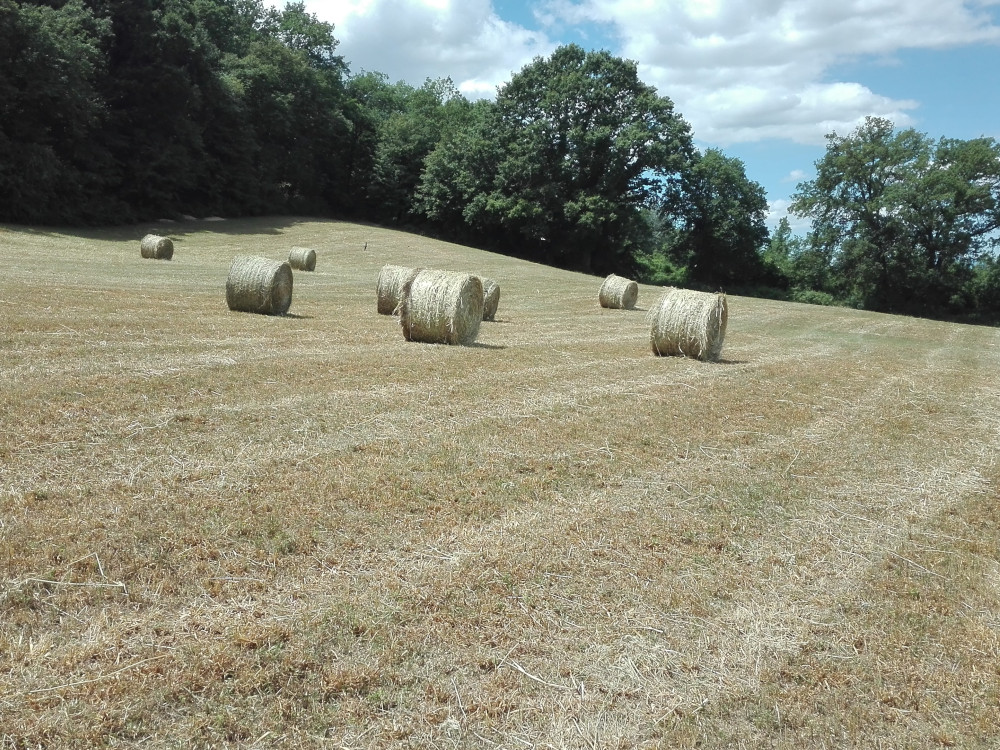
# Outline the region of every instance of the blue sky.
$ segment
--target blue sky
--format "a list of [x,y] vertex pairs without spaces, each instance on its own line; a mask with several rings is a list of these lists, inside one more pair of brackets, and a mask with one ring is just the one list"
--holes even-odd
[[975,138],[984,135],[1000,139],[1000,0],[617,0],[306,0],[306,9],[334,25],[340,48],[353,72],[378,71],[418,86],[425,78],[450,77],[469,98],[494,96],[496,88],[537,55],[548,55],[560,44],[575,42],[588,49],[603,49],[638,62],[641,78],[674,101],[676,110],[690,122],[699,148],[716,147],[744,162],[748,176],[765,187],[772,208],[771,225],[781,217],[798,182],[812,177],[814,162],[824,154],[824,134],[834,131],[845,136],[868,115],[887,117],[901,127],[912,127],[933,137]]

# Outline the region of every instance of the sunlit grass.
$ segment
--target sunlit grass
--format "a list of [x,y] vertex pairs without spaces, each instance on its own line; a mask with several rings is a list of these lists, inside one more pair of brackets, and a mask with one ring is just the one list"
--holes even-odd
[[[998,721],[997,453],[1000,340],[998,330],[730,296],[729,329],[720,364],[651,356],[645,315],[657,290],[643,286],[636,311],[604,310],[596,302],[601,280],[375,227],[324,221],[259,219],[155,227],[175,240],[173,261],[141,260],[138,240],[152,225],[81,233],[0,228],[0,662],[0,737],[14,747],[133,744],[243,746],[796,747],[986,745]],[[476,347],[406,343],[394,318],[375,314],[375,279],[384,263],[470,271],[497,279],[502,289],[496,323],[483,323]],[[291,316],[274,318],[227,311],[224,290],[229,261],[238,252],[284,258],[293,244],[317,250],[316,273],[296,272]]]

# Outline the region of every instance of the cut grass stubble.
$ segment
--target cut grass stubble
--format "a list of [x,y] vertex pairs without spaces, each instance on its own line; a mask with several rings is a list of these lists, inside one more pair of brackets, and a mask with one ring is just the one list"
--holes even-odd
[[[257,221],[232,224],[246,252],[277,258],[288,244],[346,248],[324,252],[323,272],[296,277],[296,319],[230,315],[218,303],[232,237],[210,230],[182,235],[184,251],[155,286],[133,286],[146,270],[120,238],[92,236],[88,246],[98,262],[77,266],[79,237],[15,232],[14,250],[0,249],[7,268],[0,405],[11,427],[0,436],[0,609],[0,645],[10,668],[0,673],[0,732],[34,745],[158,744],[376,747],[443,744],[625,747],[834,746],[833,736],[855,746],[983,746],[996,722],[998,678],[969,655],[995,653],[996,453],[995,376],[1000,351],[995,330],[740,298],[723,365],[650,356],[649,331],[634,315],[605,315],[593,302],[593,279],[373,227],[305,220],[274,229]],[[371,310],[371,281],[390,256],[418,267],[477,268],[505,283],[505,325],[483,326],[480,347],[414,346]],[[17,263],[29,245],[46,268]]]

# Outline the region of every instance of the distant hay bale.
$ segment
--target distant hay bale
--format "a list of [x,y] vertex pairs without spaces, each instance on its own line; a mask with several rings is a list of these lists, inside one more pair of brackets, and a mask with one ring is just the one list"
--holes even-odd
[[493,321],[497,310],[500,296],[500,288],[498,283],[492,279],[480,277],[483,289],[484,304],[483,309],[483,320],[488,321]]
[[611,273],[604,281],[599,292],[599,302],[602,307],[618,309],[631,309],[635,306],[638,296],[638,283]]
[[380,271],[377,281],[377,313],[387,315],[394,315],[402,299],[401,293],[406,284],[410,283],[413,279],[422,269],[391,265],[385,265]]
[[226,284],[226,300],[230,310],[276,315],[281,315],[287,312],[291,304],[293,284],[292,270],[289,263],[256,256],[239,255],[233,259]]
[[474,342],[478,334],[483,315],[484,299],[482,281],[477,277],[460,272],[425,270],[418,273],[403,287],[400,308],[400,320],[405,338],[409,341],[468,345]]
[[314,271],[316,263],[316,254],[313,249],[304,247],[293,246],[290,251],[289,255],[288,262],[292,269],[307,271]]
[[725,293],[706,293],[669,287],[650,311],[651,329],[651,348],[655,355],[683,356],[710,361],[717,361],[721,352],[727,325],[727,305]]
[[160,259],[171,260],[173,253],[173,243],[169,238],[153,234],[147,234],[142,238],[140,248],[142,258],[153,259]]

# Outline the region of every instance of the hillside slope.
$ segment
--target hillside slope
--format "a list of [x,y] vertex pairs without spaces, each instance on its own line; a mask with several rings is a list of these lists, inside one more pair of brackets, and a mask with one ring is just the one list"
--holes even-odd
[[[0,226],[0,744],[16,747],[125,744],[281,747],[800,747],[986,745],[1000,720],[998,528],[1000,330],[730,296],[728,332],[720,364],[651,356],[645,314],[658,290],[642,285],[636,311],[606,310],[597,305],[598,279],[372,226],[313,220],[258,219],[66,233]],[[394,318],[375,314],[375,278],[385,263],[462,270],[493,277],[502,287],[497,322],[484,322],[474,347],[406,343]],[[297,272],[289,317],[228,312],[223,291],[230,259],[243,251],[283,259],[293,244],[317,250],[316,272]],[[151,229],[174,238],[173,261],[142,260],[138,240]]]

